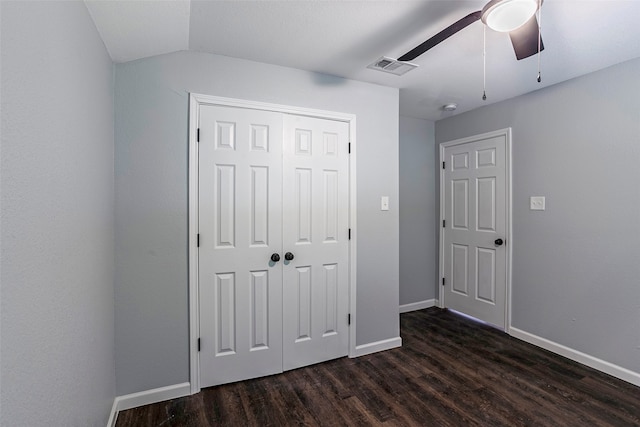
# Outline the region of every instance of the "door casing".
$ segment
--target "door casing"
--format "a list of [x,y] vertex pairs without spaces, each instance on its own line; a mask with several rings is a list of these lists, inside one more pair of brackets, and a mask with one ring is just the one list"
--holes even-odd
[[351,322],[349,329],[349,357],[356,357],[356,336],[357,314],[356,309],[357,235],[356,152],[356,116],[352,114],[334,112],[230,98],[190,93],[189,110],[189,149],[188,182],[189,192],[188,213],[189,313],[190,390],[192,394],[200,392],[200,369],[198,353],[199,323],[198,257],[197,234],[198,236],[198,144],[197,140],[199,109],[201,105],[213,105],[261,110],[346,122],[349,126],[350,155],[349,160],[349,226],[351,233],[349,244],[349,310]]
[[[505,205],[506,235],[505,240],[509,243],[506,245],[505,292],[505,332],[510,333],[511,317],[512,251],[513,247],[512,228],[512,135],[511,128],[503,129],[445,142],[440,145],[440,166],[445,160],[445,149],[448,147],[470,143],[475,141],[497,137],[504,136],[506,141],[506,148]],[[445,170],[439,166],[440,172],[440,196],[439,201],[440,207],[439,230],[439,298],[438,305],[441,309],[446,307],[444,293],[442,289],[442,280],[445,275],[445,267],[444,258],[445,254],[444,239],[444,230],[442,224],[445,219]]]

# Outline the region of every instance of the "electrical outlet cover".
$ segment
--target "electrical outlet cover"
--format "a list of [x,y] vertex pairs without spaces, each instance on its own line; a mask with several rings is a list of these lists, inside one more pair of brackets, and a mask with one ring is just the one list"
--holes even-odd
[[530,210],[540,210],[544,211],[546,206],[545,205],[545,197],[543,196],[531,196],[530,199]]

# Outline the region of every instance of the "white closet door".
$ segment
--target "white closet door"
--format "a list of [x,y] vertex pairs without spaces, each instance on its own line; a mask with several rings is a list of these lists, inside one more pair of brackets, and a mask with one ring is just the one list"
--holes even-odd
[[343,356],[348,353],[348,261],[349,257],[348,228],[349,177],[348,142],[349,128],[347,123],[321,119],[289,115],[284,118],[285,135],[283,173],[283,253],[291,253],[294,259],[284,261],[283,314],[283,368],[287,370]]
[[[205,105],[200,108],[199,177],[199,267],[200,357],[201,387],[227,383],[271,374],[343,356],[348,353],[349,203],[348,123],[250,109]],[[276,253],[280,259],[274,262],[271,258]]]
[[274,263],[269,259],[273,253],[281,254],[282,240],[281,195],[282,133],[282,114],[256,110],[202,105],[199,120],[200,135],[199,150],[199,300],[201,349],[200,355],[201,386],[204,387],[282,372],[282,261]]

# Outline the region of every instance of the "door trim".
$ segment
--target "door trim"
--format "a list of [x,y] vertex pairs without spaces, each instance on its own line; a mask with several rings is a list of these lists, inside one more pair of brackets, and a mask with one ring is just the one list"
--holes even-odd
[[189,300],[189,329],[190,379],[191,395],[200,391],[200,368],[197,342],[199,334],[198,253],[197,241],[198,227],[198,154],[197,134],[200,105],[212,105],[269,111],[345,122],[349,124],[350,155],[349,160],[349,227],[351,231],[351,238],[349,242],[349,311],[351,315],[351,324],[349,328],[349,357],[356,357],[356,329],[357,315],[356,311],[357,233],[356,152],[356,116],[352,114],[342,113],[238,99],[189,93],[189,116],[188,211],[188,252],[189,274],[188,282]]
[[[507,128],[441,143],[439,148],[440,154],[439,166],[445,161],[445,149],[452,146],[465,144],[479,140],[497,137],[504,136],[506,140],[505,155],[506,153],[505,195],[506,243],[505,294],[505,332],[510,333],[511,317],[512,254],[513,247],[512,226],[512,133],[511,127]],[[444,276],[444,229],[441,225],[445,217],[445,199],[444,176],[445,170],[440,166],[440,193],[439,203],[440,207],[439,224],[439,281],[438,285],[439,293],[439,308],[445,308],[445,297],[442,287],[442,279]]]

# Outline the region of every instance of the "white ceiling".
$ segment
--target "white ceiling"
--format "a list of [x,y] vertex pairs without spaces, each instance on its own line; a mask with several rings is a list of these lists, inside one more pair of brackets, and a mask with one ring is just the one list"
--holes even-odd
[[[400,115],[435,120],[525,93],[640,56],[640,0],[545,0],[542,9],[542,34],[546,48],[541,57],[543,83],[537,83],[537,56],[517,62],[508,35],[487,30],[487,101],[482,101],[482,22],[476,22],[415,60],[419,67],[403,76],[396,76],[365,68],[382,55],[396,58],[467,14],[481,9],[487,0],[363,0],[359,1],[303,0],[274,1],[118,0],[84,0],[113,60],[123,62],[180,50],[201,51],[330,74],[352,79],[400,88]],[[456,113],[444,112],[441,106],[451,102],[459,104]]]

